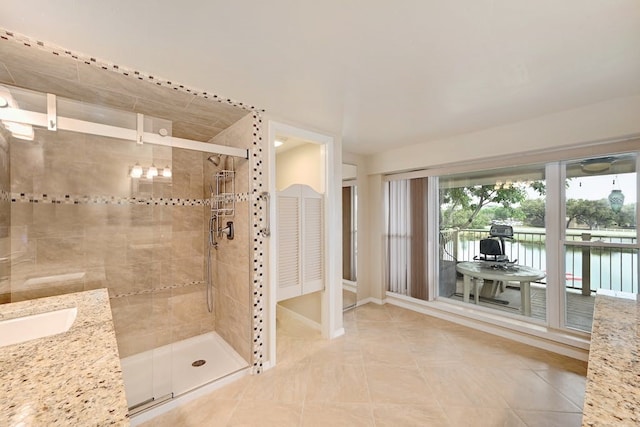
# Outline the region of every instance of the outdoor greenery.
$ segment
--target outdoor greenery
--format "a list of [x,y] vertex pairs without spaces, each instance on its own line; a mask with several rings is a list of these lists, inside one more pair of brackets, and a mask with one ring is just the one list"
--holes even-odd
[[[442,207],[440,211],[440,220],[441,228],[484,228],[495,222],[512,223],[532,227],[544,227],[545,221],[545,203],[543,198],[528,198],[527,188],[523,185],[497,189],[492,185],[441,189],[440,196]],[[594,229],[613,228],[632,228],[636,226],[635,215],[635,204],[625,204],[619,213],[614,212],[606,199],[598,200],[568,199],[566,206],[567,227],[574,228]],[[544,182],[534,182],[528,185],[542,197],[545,192]]]

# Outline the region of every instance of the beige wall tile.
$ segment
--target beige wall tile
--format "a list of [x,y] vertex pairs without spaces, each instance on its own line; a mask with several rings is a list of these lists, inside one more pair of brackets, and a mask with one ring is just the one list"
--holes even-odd
[[167,87],[162,87],[150,82],[140,80],[125,76],[115,72],[107,71],[95,66],[79,63],[78,68],[79,82],[110,91],[127,95],[133,93],[142,98],[162,103],[170,99],[174,105],[185,107],[195,96],[188,93],[179,92]]
[[70,58],[61,57],[37,48],[25,48],[18,43],[2,42],[0,45],[0,56],[7,67],[19,66],[26,68],[40,71],[54,76],[72,80],[78,77],[76,61]]
[[251,360],[251,317],[249,309],[223,294],[216,292],[215,299],[216,327],[217,332],[247,361]]

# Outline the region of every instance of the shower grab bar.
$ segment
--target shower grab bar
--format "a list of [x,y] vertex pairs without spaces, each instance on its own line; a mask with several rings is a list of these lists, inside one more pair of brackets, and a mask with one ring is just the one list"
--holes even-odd
[[266,226],[259,230],[258,234],[259,234],[265,237],[269,237],[271,233],[270,230],[270,194],[266,191],[259,194],[259,199],[264,199],[265,201],[266,212],[265,217],[266,217],[265,222]]

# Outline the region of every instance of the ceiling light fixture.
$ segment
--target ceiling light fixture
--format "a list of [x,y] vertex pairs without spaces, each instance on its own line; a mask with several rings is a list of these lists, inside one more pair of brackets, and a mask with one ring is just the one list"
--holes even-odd
[[168,165],[163,169],[162,174],[162,176],[166,178],[168,178],[172,177],[172,172]]
[[609,170],[611,166],[615,159],[612,157],[606,157],[602,158],[589,159],[584,161],[583,160],[580,164],[582,171],[588,173],[599,173],[604,172]]
[[279,140],[275,140],[274,143],[274,147],[276,147],[276,148],[281,146],[285,143],[284,142]]

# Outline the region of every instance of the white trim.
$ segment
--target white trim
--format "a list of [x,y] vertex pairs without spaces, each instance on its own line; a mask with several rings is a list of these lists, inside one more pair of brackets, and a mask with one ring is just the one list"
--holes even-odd
[[440,259],[439,255],[440,251],[439,209],[440,211],[439,194],[439,176],[427,177],[427,249],[428,253],[433,255],[427,256],[428,300],[435,300],[439,294],[440,272]]
[[566,299],[565,290],[559,292],[558,287],[564,287],[565,281],[565,271],[564,248],[562,247],[565,231],[563,218],[565,217],[564,188],[560,183],[564,183],[564,168],[557,162],[546,164],[545,169],[546,194],[545,199],[545,217],[549,219],[545,225],[545,241],[547,280],[547,289],[546,314],[548,325],[553,328],[563,329],[565,323],[563,314]]
[[331,335],[330,339],[334,339],[339,337],[345,335],[345,330],[344,328],[341,328],[334,330],[332,335]]
[[342,284],[344,289],[351,292],[356,293],[357,293],[357,282],[348,280],[347,279],[343,279]]
[[385,300],[373,297],[369,297],[358,301],[357,305],[358,307],[369,303],[373,303],[379,305],[383,305],[385,304]]
[[388,292],[384,303],[387,303],[441,319],[508,339],[587,362],[590,342],[588,339],[543,326],[487,313],[482,313],[453,304],[437,301],[426,302]]

